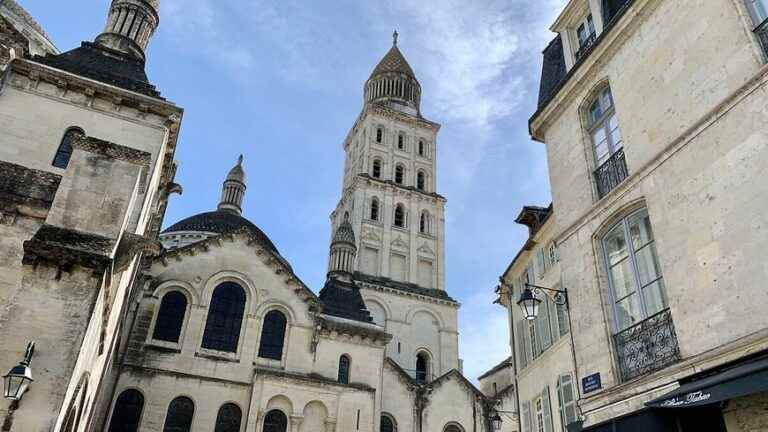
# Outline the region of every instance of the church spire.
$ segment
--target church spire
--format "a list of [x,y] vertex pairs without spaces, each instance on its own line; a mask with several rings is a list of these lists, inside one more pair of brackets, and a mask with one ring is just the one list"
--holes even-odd
[[242,203],[246,189],[245,178],[245,174],[242,167],[243,155],[239,155],[237,165],[232,168],[228,174],[223,184],[221,199],[217,210],[233,213],[240,216],[242,212]]
[[145,57],[145,51],[154,32],[159,24],[159,0],[112,0],[107,23],[103,32],[96,38],[96,42],[104,46],[133,55],[143,61]]
[[364,89],[366,103],[380,103],[389,104],[396,103],[395,107],[408,107],[416,112],[420,111],[421,88],[413,70],[398,47],[399,33],[395,30],[392,36],[392,47],[377,65],[366,83]]
[[343,277],[350,278],[354,268],[357,249],[356,244],[354,231],[349,219],[349,215],[345,214],[344,219],[335,232],[330,248],[329,271],[329,277]]

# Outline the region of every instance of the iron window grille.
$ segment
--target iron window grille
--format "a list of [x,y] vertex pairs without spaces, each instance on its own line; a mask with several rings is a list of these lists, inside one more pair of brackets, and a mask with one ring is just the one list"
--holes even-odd
[[599,196],[601,199],[625,180],[629,176],[624,153],[623,148],[613,153],[610,158],[597,168],[594,173],[596,183]]
[[666,309],[651,317],[614,335],[614,339],[617,351],[619,370],[622,381],[627,381],[646,374],[660,370],[680,360],[680,353],[678,343],[670,310]]

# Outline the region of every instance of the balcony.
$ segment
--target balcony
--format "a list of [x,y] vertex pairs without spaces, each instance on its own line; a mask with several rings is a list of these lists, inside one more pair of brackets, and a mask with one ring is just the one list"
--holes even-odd
[[754,29],[754,32],[758,38],[767,57],[768,55],[768,19],[767,19]]
[[625,180],[628,176],[628,172],[623,149],[619,149],[611,155],[611,157],[599,167],[594,172],[599,197],[602,198],[606,195],[613,189]]
[[581,45],[577,52],[575,54],[575,58],[577,62],[584,56],[594,47],[596,40],[596,34],[592,33]]
[[635,378],[664,368],[679,361],[680,357],[679,347],[673,322],[671,312],[667,309],[615,335],[614,340],[616,346],[621,380],[625,382]]

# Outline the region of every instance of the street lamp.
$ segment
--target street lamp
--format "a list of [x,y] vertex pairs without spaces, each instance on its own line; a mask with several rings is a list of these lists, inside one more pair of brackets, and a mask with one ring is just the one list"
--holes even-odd
[[4,397],[16,402],[20,401],[32,381],[33,381],[31,368],[29,366],[34,352],[35,342],[29,342],[26,349],[24,360],[10,370],[7,374],[3,376],[4,380]]
[[492,425],[493,430],[497,431],[501,430],[502,423],[502,419],[498,412],[496,412],[491,418],[490,420]]
[[542,301],[539,297],[542,291],[549,291],[555,293],[554,302],[558,305],[564,305],[568,308],[568,297],[567,290],[559,290],[533,285],[526,282],[525,287],[517,303],[521,308],[523,316],[526,320],[535,320],[538,314],[539,309],[539,305]]

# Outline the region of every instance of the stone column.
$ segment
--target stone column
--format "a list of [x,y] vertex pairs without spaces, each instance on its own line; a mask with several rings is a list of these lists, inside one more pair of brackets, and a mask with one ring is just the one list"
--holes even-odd
[[337,419],[332,419],[330,418],[325,420],[325,432],[334,432],[336,431]]
[[304,416],[298,415],[291,415],[290,418],[290,426],[291,432],[299,432],[300,426],[304,419]]

